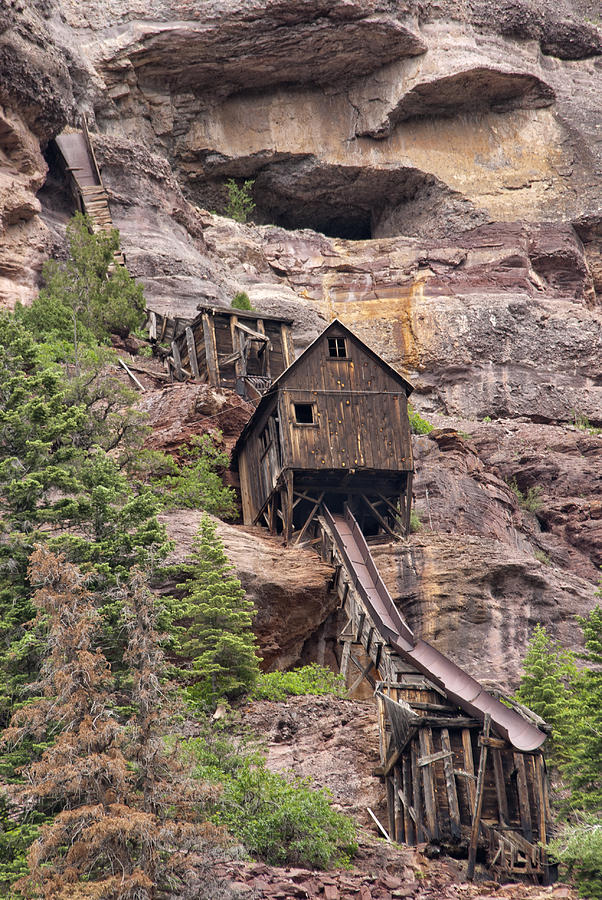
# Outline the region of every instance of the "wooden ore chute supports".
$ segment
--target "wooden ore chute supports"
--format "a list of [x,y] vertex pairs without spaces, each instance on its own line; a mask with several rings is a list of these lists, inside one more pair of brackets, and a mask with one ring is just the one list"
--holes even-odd
[[[426,842],[463,849],[469,857],[469,876],[473,875],[477,852],[485,859],[493,876],[548,882],[552,873],[544,848],[550,829],[550,811],[545,763],[540,747],[545,737],[543,722],[523,707],[508,708],[448,659],[425,642],[415,638],[395,606],[379,574],[367,543],[348,508],[344,516],[331,514],[326,507],[321,518],[320,554],[335,568],[334,588],[337,592],[345,624],[338,638],[342,645],[340,668],[352,690],[365,678],[374,689],[378,707],[380,765],[374,774],[385,779],[388,811],[388,831],[395,840],[412,844]],[[435,660],[431,672],[424,660]]]

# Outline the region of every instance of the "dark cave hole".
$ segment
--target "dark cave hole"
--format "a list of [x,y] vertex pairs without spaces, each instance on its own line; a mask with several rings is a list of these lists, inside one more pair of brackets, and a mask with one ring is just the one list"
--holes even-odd
[[327,208],[302,208],[298,210],[276,210],[263,207],[258,203],[253,217],[258,223],[275,225],[290,230],[310,229],[331,238],[337,238],[347,240],[368,240],[372,238],[372,214],[370,210],[342,209],[335,212]]

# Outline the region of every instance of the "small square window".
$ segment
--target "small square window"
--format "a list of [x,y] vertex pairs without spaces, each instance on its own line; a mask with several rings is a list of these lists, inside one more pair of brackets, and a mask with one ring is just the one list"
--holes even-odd
[[297,424],[314,424],[314,411],[313,404],[309,403],[294,403],[295,420]]
[[333,338],[328,338],[328,344],[329,356],[335,358],[347,358],[346,343],[345,338],[339,337],[335,337]]

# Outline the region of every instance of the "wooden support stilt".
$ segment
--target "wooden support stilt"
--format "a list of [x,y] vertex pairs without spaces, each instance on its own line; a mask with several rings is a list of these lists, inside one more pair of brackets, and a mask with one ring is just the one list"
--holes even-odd
[[399,765],[396,765],[393,770],[394,792],[394,808],[395,830],[395,841],[399,843],[404,841],[404,837],[403,816],[401,799],[400,798],[400,792],[402,788],[401,774]]
[[418,766],[418,762],[417,739],[412,739],[410,750],[411,760],[411,773],[413,796],[413,806],[415,813],[415,821],[417,842],[421,842],[425,840],[426,835],[423,821],[420,785],[420,774]]
[[525,767],[525,760],[522,753],[514,753],[514,761],[517,772],[517,786],[521,827],[524,838],[531,843],[533,838],[532,823],[529,799],[528,786]]
[[192,330],[188,325],[185,330],[190,367],[194,377],[199,379],[199,370],[194,337]]
[[214,324],[212,317],[207,313],[202,314],[205,351],[210,384],[215,387],[219,386],[220,374]]
[[[425,817],[430,839],[435,841],[439,836],[435,795],[435,789],[432,764],[428,763],[421,766],[425,808]],[[433,754],[433,747],[432,732],[431,728],[425,727],[419,730],[420,753],[422,757],[427,757]]]
[[[481,747],[478,773],[477,778],[475,803],[473,808],[471,834],[469,846],[469,850],[467,872],[467,879],[472,880],[474,876],[478,840],[480,828],[485,781],[485,772],[487,759],[488,747],[485,742]],[[486,740],[489,736],[491,721],[491,716],[487,713],[485,715],[483,731],[483,736]]]
[[453,765],[453,758],[449,733],[448,729],[444,728],[441,731],[441,739],[442,751],[446,751],[449,755],[443,756],[443,763],[446,782],[447,797],[450,817],[450,830],[453,838],[459,839],[461,834],[461,827],[459,803]]
[[313,507],[297,537],[296,538],[295,543],[298,544],[302,541],[304,536],[312,521],[323,499],[325,491],[322,491],[317,501],[315,502]]
[[411,796],[411,762],[405,754],[402,764],[402,781],[403,797],[407,798],[403,805],[404,807],[404,830],[406,843],[412,845],[416,842],[415,833],[415,810],[410,805],[409,799]]
[[509,814],[508,805],[503,768],[503,764],[501,752],[500,748],[492,748],[492,757],[495,783],[500,825],[509,826]]
[[405,536],[407,537],[410,533],[410,526],[411,506],[413,482],[413,473],[409,472],[407,476],[406,490],[405,519]]

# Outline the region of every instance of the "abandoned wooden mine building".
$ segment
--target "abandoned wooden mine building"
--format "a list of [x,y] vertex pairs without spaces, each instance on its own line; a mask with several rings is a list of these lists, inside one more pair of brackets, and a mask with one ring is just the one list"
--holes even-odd
[[151,338],[159,340],[171,339],[171,366],[177,380],[196,379],[210,383],[213,387],[224,387],[234,390],[247,399],[256,400],[270,387],[272,383],[294,360],[291,326],[292,319],[250,311],[199,306],[199,314],[194,320],[172,325],[169,319],[156,313],[151,314],[149,327]]
[[302,540],[311,528],[322,503],[337,512],[346,502],[357,516],[365,534],[408,532],[413,464],[406,402],[413,386],[339,321],[335,321],[272,383],[238,440],[232,464],[239,470],[244,523],[249,525],[264,519],[272,532],[283,532],[285,540]]

